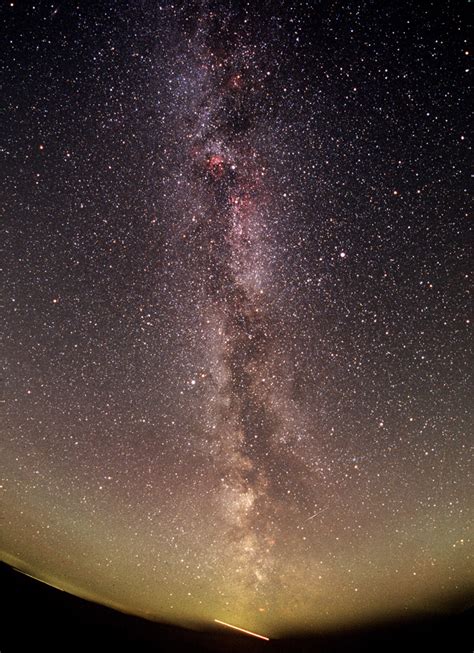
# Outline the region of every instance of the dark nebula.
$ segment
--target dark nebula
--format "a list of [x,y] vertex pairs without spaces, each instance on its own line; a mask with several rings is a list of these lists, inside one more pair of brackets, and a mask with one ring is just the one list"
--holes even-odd
[[176,623],[206,625],[218,619],[273,636],[293,630],[311,630],[440,607],[472,587],[470,520],[472,513],[472,417],[470,391],[468,204],[470,140],[468,126],[469,68],[468,24],[463,3],[402,3],[288,1],[144,2],[6,3],[0,12],[5,46],[0,68],[3,106],[0,142],[3,226],[2,268],[4,359],[1,441],[2,559],[52,584],[126,611]]

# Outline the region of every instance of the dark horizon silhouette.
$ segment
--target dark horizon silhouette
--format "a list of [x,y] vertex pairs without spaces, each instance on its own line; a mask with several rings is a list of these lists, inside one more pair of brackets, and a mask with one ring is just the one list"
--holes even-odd
[[[66,591],[127,613],[114,612],[6,573],[6,645],[28,650],[185,648],[189,650],[389,650],[448,648],[464,622],[464,592],[474,586],[472,559],[472,334],[469,190],[472,150],[469,119],[470,29],[466,2],[336,2],[332,0],[106,0],[54,3],[6,2],[0,11],[4,51],[0,61],[2,104],[0,139],[2,388],[0,400],[0,559]],[[259,643],[217,624],[216,620],[271,638]],[[201,624],[206,632],[185,630]]]
[[298,652],[338,653],[343,651],[366,652],[450,651],[454,653],[472,652],[473,641],[470,626],[474,616],[474,594],[457,597],[444,612],[414,615],[383,621],[310,634],[293,633],[265,642],[248,636],[211,627],[207,630],[192,630],[169,624],[160,623],[117,611],[106,606],[88,601],[43,583],[4,563],[0,563],[0,584],[4,606],[0,642],[1,653],[14,653],[27,650],[56,651],[156,651],[171,652],[185,650],[201,653],[273,652],[277,653]]

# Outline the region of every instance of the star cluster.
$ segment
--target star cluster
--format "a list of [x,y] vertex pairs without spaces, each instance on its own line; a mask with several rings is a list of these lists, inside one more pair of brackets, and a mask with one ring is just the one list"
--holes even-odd
[[0,11],[7,46],[1,64],[3,109],[0,143],[4,253],[2,257],[3,330],[5,346],[1,478],[2,558],[48,582],[127,611],[180,624],[207,625],[216,618],[273,635],[290,630],[314,629],[440,606],[473,586],[469,521],[472,516],[468,230],[469,146],[467,110],[470,59],[462,4],[265,1],[259,2],[8,3]]

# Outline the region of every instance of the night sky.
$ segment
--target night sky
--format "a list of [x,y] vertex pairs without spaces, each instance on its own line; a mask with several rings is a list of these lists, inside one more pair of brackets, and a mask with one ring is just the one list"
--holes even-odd
[[470,140],[467,2],[228,1],[2,2],[1,110],[0,117],[2,348],[0,548],[2,559],[52,584],[127,611],[178,624],[208,626],[217,618],[271,636],[292,630],[311,630],[440,607],[472,586],[472,439],[468,224]]

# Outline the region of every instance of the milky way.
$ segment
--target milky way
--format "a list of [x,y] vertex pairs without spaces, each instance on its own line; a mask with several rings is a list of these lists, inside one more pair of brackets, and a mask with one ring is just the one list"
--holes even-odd
[[472,505],[467,226],[469,138],[466,113],[470,60],[461,8],[402,4],[394,8],[370,3],[275,2],[97,3],[92,6],[12,5],[1,11],[8,51],[1,65],[6,110],[0,143],[5,241],[2,277],[5,348],[1,475],[2,559],[68,591],[151,618],[204,627],[219,619],[274,636],[292,629],[314,629],[443,606],[472,588],[470,520]]

